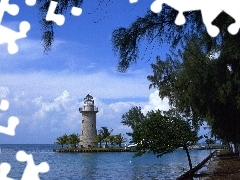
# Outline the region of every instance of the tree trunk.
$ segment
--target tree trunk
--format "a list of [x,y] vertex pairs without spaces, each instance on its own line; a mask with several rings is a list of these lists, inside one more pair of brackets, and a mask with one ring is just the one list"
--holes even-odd
[[185,144],[183,147],[185,149],[187,156],[189,164],[190,171],[189,172],[189,173],[191,177],[191,179],[193,179],[192,174],[193,176],[192,168],[192,164],[189,152],[188,148]]
[[239,143],[235,142],[234,145],[234,153],[239,153],[240,145]]
[[234,143],[235,154],[236,153],[238,153],[240,155],[239,151],[240,153],[240,143]]

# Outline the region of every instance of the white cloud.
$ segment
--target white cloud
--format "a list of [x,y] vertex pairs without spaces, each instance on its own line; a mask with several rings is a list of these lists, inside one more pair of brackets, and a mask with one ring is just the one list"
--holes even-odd
[[85,96],[88,92],[102,99],[109,99],[132,98],[146,98],[149,93],[148,86],[148,82],[144,75],[138,76],[140,75],[119,76],[112,74],[104,72],[98,72],[90,74],[82,73],[75,73],[61,72],[57,73],[45,72],[35,72],[37,73],[14,74],[10,74],[6,73],[1,75],[1,83],[6,87],[17,92],[23,92],[27,93],[31,97],[38,97],[42,96],[46,99],[53,98],[55,97],[65,90],[69,91],[75,96],[81,97]]
[[145,115],[148,111],[155,110],[159,110],[157,109],[164,111],[170,110],[168,109],[170,108],[168,103],[169,103],[168,99],[166,98],[165,98],[162,100],[159,96],[159,92],[157,89],[156,91],[150,94],[149,98],[149,102],[143,107],[142,111]]

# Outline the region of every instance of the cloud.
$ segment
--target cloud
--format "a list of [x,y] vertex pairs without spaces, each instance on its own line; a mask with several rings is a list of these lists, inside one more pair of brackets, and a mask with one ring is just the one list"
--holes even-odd
[[65,90],[69,91],[75,96],[82,97],[89,93],[98,97],[102,99],[111,99],[134,98],[144,98],[148,97],[149,92],[148,87],[148,82],[144,75],[140,75],[140,79],[139,75],[119,76],[105,72],[98,72],[89,74],[83,73],[75,73],[61,72],[57,73],[47,72],[37,72],[33,73],[24,73],[1,74],[1,83],[12,91],[21,92],[25,92],[28,96],[33,97],[37,97],[41,96],[47,99],[55,97]]
[[159,92],[160,91],[156,90],[154,92],[150,94],[148,103],[143,107],[142,111],[145,115],[148,111],[155,110],[159,110],[157,109],[164,111],[170,110],[168,109],[170,108],[168,103],[169,103],[168,99],[166,98],[165,98],[162,100],[159,96]]

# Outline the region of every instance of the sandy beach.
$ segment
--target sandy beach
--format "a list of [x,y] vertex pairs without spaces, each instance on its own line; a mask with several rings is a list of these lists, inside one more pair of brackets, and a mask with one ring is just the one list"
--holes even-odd
[[240,156],[236,156],[238,155],[231,153],[227,153],[229,154],[219,154],[217,155],[213,158],[201,169],[203,169],[202,171],[200,170],[201,177],[197,178],[193,178],[195,179],[204,180],[239,180],[240,178]]

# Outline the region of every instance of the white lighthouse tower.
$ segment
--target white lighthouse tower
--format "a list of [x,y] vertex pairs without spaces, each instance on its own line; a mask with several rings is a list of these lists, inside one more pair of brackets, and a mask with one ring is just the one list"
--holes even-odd
[[84,99],[84,104],[83,108],[79,108],[80,113],[82,113],[82,123],[81,139],[80,146],[83,147],[87,148],[92,147],[97,147],[97,142],[95,142],[94,138],[95,138],[97,134],[96,125],[96,113],[98,112],[98,108],[94,106],[94,101],[92,96],[88,94]]

